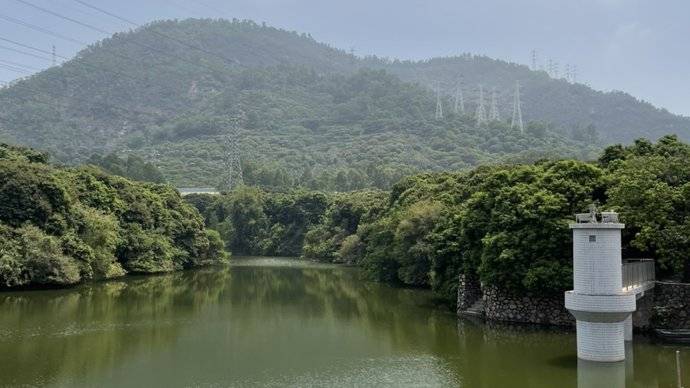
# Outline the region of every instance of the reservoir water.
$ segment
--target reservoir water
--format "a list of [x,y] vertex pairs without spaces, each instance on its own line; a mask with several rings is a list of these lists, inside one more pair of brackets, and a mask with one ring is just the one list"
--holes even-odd
[[656,344],[637,336],[625,363],[601,366],[577,363],[574,332],[529,326],[488,325],[456,317],[453,313],[435,305],[428,291],[401,289],[363,280],[358,269],[316,264],[287,259],[249,258],[234,260],[232,266],[90,284],[72,289],[0,293],[0,386],[117,387],[334,387],[579,387],[590,386],[613,387],[676,387],[675,349],[683,351],[685,385],[690,385],[690,349]]

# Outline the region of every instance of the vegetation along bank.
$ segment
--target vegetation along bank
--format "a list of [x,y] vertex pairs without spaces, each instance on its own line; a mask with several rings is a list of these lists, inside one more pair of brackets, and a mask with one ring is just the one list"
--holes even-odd
[[108,174],[95,167],[61,168],[48,164],[48,155],[25,148],[0,145],[0,288],[66,286],[89,280],[110,279],[128,274],[159,273],[223,262],[227,259],[218,232],[206,229],[203,220],[195,208],[184,202],[177,191],[169,186],[131,181],[121,177]]
[[421,174],[402,179],[388,192],[374,190],[337,193],[301,190],[275,193],[245,186],[222,196],[193,195],[186,198],[205,216],[207,226],[218,231],[232,253],[299,256],[311,259],[359,265],[373,279],[405,286],[429,288],[448,306],[456,306],[459,275],[478,279],[483,284],[511,297],[533,296],[562,298],[562,292],[572,286],[572,251],[569,225],[575,213],[586,210],[591,203],[619,212],[626,225],[623,236],[623,253],[626,258],[650,257],[656,259],[657,278],[690,281],[690,165],[690,146],[669,135],[654,143],[641,139],[626,147],[618,145],[604,149],[597,161],[545,160],[531,164],[487,165],[466,172]]

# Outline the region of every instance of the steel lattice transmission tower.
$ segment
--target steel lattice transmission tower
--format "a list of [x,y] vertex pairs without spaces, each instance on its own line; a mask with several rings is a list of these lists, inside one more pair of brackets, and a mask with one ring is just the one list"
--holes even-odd
[[57,61],[56,56],[57,58],[56,49],[55,45],[52,45],[52,65],[54,68],[57,64]]
[[516,85],[514,99],[513,114],[511,124],[511,128],[515,128],[519,129],[521,133],[524,133],[524,127],[522,115],[521,105],[520,86],[520,82],[516,80]]
[[575,83],[577,82],[577,66],[575,65],[573,65],[571,69],[571,74],[572,82]]
[[230,121],[229,129],[223,140],[225,151],[224,157],[225,171],[225,175],[222,184],[222,189],[230,191],[244,184],[243,179],[243,173],[241,163],[241,154],[239,138],[239,128],[244,120],[244,116],[243,112],[238,115],[231,118]]
[[457,114],[465,114],[465,111],[464,98],[462,90],[462,86],[460,82],[458,82],[456,86],[456,89],[454,99],[454,113]]
[[500,116],[498,108],[496,89],[497,88],[493,88],[492,90],[491,105],[489,119],[492,121],[498,121],[500,120]]
[[533,49],[531,52],[532,69],[533,71],[537,71],[538,70],[537,65],[537,53],[536,49]]
[[484,102],[484,98],[483,87],[480,83],[479,88],[479,100],[475,116],[476,118],[477,125],[481,125],[485,123],[486,123],[486,112]]
[[438,81],[436,84],[436,106],[435,117],[438,121],[439,120],[443,119],[443,106],[441,96],[441,91],[440,84]]

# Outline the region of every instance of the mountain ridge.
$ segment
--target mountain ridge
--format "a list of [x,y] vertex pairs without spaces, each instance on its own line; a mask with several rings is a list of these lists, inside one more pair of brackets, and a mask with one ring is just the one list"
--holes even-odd
[[[199,173],[179,175],[175,170],[195,163],[217,172],[222,171],[222,154],[217,137],[224,133],[228,117],[242,110],[248,113],[243,148],[247,150],[243,158],[289,170],[294,180],[309,168],[338,175],[337,168],[362,168],[361,160],[329,162],[327,154],[340,148],[375,163],[357,149],[374,141],[384,141],[372,152],[402,171],[419,171],[462,168],[485,162],[519,158],[526,154],[590,158],[594,149],[611,142],[629,142],[638,137],[656,138],[671,132],[687,139],[690,119],[673,115],[621,93],[608,94],[531,71],[525,66],[473,55],[417,61],[392,60],[373,57],[360,58],[317,41],[307,35],[245,21],[190,19],[179,21],[160,21],[101,41],[81,51],[74,59],[0,90],[0,139],[50,150],[61,162],[86,161],[93,153],[132,152],[163,167],[163,171],[175,184],[210,184],[209,179],[187,179]],[[491,89],[496,86],[503,120],[489,124],[487,129],[479,131],[471,116],[453,114],[449,95],[443,95],[447,115],[440,121],[434,120],[435,97],[429,88],[436,80],[452,86],[460,79],[464,79],[467,113],[475,110],[474,85],[485,84],[488,97]],[[514,134],[505,119],[510,115],[513,85],[518,80],[522,83],[525,121],[544,121],[533,125],[527,134]],[[340,136],[343,140],[325,148],[311,144],[317,137],[323,141]],[[421,149],[413,150],[411,159],[394,155],[402,149],[412,149],[421,144]],[[179,145],[188,144],[194,155],[180,156]],[[191,42],[198,50],[183,46],[175,41]],[[424,138],[439,129],[437,140]],[[400,147],[385,146],[385,142],[400,143]],[[444,149],[443,154],[434,153],[434,147]]]

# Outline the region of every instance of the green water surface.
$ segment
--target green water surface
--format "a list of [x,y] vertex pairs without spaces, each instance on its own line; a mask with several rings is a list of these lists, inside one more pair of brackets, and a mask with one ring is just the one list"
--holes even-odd
[[468,320],[458,320],[452,313],[435,305],[428,291],[395,288],[363,280],[357,269],[314,264],[285,259],[252,258],[237,260],[230,267],[207,269],[161,276],[137,277],[61,290],[0,293],[0,386],[123,387],[378,387],[574,387],[581,386],[622,387],[676,387],[675,350],[680,348],[687,365],[683,378],[690,384],[690,349],[655,344],[640,336],[630,348],[627,363],[603,366],[578,363],[575,356],[575,336],[573,332],[525,326],[486,325]]

